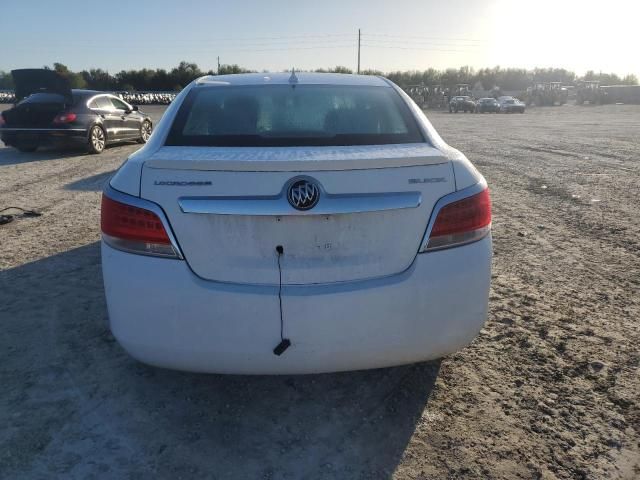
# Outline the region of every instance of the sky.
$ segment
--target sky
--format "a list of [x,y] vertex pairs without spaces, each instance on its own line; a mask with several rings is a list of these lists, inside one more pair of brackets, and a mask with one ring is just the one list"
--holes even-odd
[[438,69],[468,65],[474,67],[563,67],[581,74],[588,70],[640,75],[640,56],[637,52],[640,1],[634,0],[447,0],[386,0],[244,1],[152,0],[93,2],[70,0],[0,0],[0,70],[44,66],[59,61],[73,70],[104,68],[112,73],[131,68],[171,68],[183,60],[197,63],[204,70],[215,70],[218,55],[222,64],[237,64],[250,69],[276,71],[293,68],[301,69],[326,68],[341,65],[356,69],[358,28],[362,31],[361,68],[385,71]]

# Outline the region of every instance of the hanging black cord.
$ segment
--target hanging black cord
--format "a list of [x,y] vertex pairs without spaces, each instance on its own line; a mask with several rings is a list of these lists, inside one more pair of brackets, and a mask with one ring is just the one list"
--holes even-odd
[[11,206],[1,209],[0,208],[0,213],[4,212],[8,210],[18,210],[22,212],[22,215],[27,216],[33,216],[35,217],[43,215],[41,213],[34,210],[30,210],[19,207]]
[[[11,222],[16,218],[21,217],[38,217],[42,215],[41,213],[34,210],[29,210],[19,207],[11,206],[1,209],[0,210],[0,226]],[[4,214],[2,213],[8,210],[18,210],[22,212],[18,214]]]
[[284,337],[284,321],[283,317],[282,296],[282,278],[281,257],[285,251],[281,245],[276,246],[277,257],[277,261],[279,273],[279,285],[278,294],[280,317],[280,332],[281,342],[274,348],[273,353],[278,356],[282,355],[291,344],[290,340]]
[[279,301],[280,321],[280,334],[281,340],[284,340],[283,331],[283,320],[282,297],[282,276],[281,261],[281,257],[282,253],[278,250],[278,254],[277,259],[279,274],[279,284],[278,297]]

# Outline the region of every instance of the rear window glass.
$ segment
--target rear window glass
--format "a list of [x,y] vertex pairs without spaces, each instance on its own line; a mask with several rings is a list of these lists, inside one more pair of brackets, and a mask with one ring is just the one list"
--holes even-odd
[[23,99],[20,103],[65,103],[65,97],[61,95],[52,93],[34,93]]
[[409,109],[396,91],[392,88],[377,87],[317,85],[269,85],[265,86],[218,86],[196,87],[191,91],[179,109],[166,142],[169,146],[331,146],[418,143],[425,142]]
[[88,107],[93,108],[105,110],[112,110],[113,106],[110,101],[108,97],[104,96],[99,96],[101,97],[96,97],[91,103]]

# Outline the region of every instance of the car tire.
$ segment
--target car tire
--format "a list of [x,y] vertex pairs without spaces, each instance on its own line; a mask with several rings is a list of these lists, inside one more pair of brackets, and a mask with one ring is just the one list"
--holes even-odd
[[138,143],[145,144],[148,140],[151,135],[152,131],[152,125],[150,121],[148,120],[144,120],[141,125],[140,132],[140,138],[138,139]]
[[106,136],[104,130],[98,125],[93,125],[89,131],[88,140],[88,149],[89,153],[94,154],[99,154],[103,152],[106,145]]
[[14,147],[19,151],[25,153],[31,153],[36,151],[38,147],[37,145],[29,145],[19,144]]

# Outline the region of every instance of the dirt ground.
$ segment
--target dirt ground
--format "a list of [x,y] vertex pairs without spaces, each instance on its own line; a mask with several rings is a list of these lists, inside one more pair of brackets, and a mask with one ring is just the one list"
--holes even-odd
[[[36,208],[44,214],[38,218],[19,218],[0,229],[0,478],[259,478],[430,479],[453,478],[640,479],[640,106],[564,107],[532,109],[524,115],[428,114],[443,138],[466,153],[484,173],[491,187],[494,204],[494,270],[488,324],[470,347],[438,362],[376,371],[297,377],[249,377],[186,374],[146,367],[128,357],[110,335],[103,294],[99,250],[99,202],[101,186],[137,145],[113,147],[97,157],[75,152],[49,151],[26,154],[0,147],[0,205]],[[147,108],[157,119],[163,108]]]

